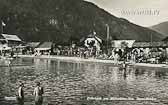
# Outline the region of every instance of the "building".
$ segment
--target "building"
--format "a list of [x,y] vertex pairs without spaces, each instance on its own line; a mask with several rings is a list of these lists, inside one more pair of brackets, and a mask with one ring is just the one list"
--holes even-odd
[[0,36],[0,40],[1,44],[7,44],[8,47],[15,47],[20,45],[21,43],[22,45],[22,40],[16,35],[2,34]]
[[[117,41],[112,41],[111,45],[113,50],[113,52],[117,52],[121,57],[125,55],[126,55],[127,59],[127,61],[130,59],[137,62],[150,62],[161,63],[165,62],[168,57],[168,42],[164,41],[156,42],[136,42],[132,40],[133,41],[125,40],[126,41],[119,40],[115,40]],[[127,50],[126,48],[124,52],[124,50],[122,46],[122,45],[126,45],[127,46]],[[113,57],[115,54],[116,53],[113,53]]]
[[2,34],[0,36],[0,49],[1,51],[5,50],[9,50],[13,48],[15,48],[20,45],[22,44],[22,42],[20,38],[16,35]]
[[100,51],[101,51],[102,39],[101,39],[98,37],[97,37],[95,33],[93,34],[91,34],[86,37],[82,38],[80,41],[89,51],[89,55],[91,56],[95,56],[99,55]]
[[136,42],[134,43],[132,48],[135,49],[139,49],[144,52],[150,52],[148,51],[155,53],[164,52],[166,55],[167,57],[168,53],[168,42],[162,41],[158,42],[151,42],[153,43],[149,42]]
[[89,48],[94,47],[96,47],[97,50],[101,50],[100,49],[102,42],[102,40],[98,37],[95,35],[90,34],[89,36],[88,34],[88,36],[81,39],[81,40],[79,41],[83,43],[85,47]]
[[29,42],[25,45],[30,49],[34,49],[33,50],[40,45],[40,42]]
[[133,44],[134,44],[135,40],[115,40],[111,41],[111,47],[114,48],[121,48],[125,47],[132,48]]
[[53,43],[51,42],[45,42],[41,43],[38,47],[37,46],[34,50],[36,53],[42,55],[40,54],[44,55],[43,54],[45,55],[49,55],[51,52]]

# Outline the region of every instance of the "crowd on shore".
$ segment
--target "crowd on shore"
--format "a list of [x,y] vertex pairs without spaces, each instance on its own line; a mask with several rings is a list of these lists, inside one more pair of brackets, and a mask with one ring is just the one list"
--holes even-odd
[[55,47],[57,48],[52,48],[48,50],[41,50],[39,51],[32,48],[27,48],[21,49],[17,51],[5,51],[0,53],[1,58],[3,57],[1,56],[14,57],[18,55],[26,55],[39,56],[43,55],[62,56],[75,57],[79,57],[85,59],[91,58],[98,59],[108,60],[112,60],[116,62],[122,61],[140,63],[145,63],[162,64],[167,64],[167,58],[165,50],[162,49],[162,50],[155,49],[155,51],[152,49],[147,49],[149,50],[144,49],[132,48],[113,48],[106,50],[107,49],[102,50],[98,50],[94,47],[89,48],[83,47],[74,47],[76,48],[68,47]]
[[93,48],[86,48],[82,47],[74,48],[62,47],[60,48],[56,48],[49,50],[44,51],[28,50],[23,50],[21,54],[26,55],[40,56],[43,55],[61,56],[75,57],[79,57],[85,59],[92,58],[97,59],[110,60],[114,60],[115,62],[122,61],[132,62],[139,63],[148,63],[159,64],[163,64],[167,63],[167,59],[166,52],[163,50],[152,51],[154,50],[152,49],[148,49],[148,51],[145,49],[130,48],[120,49],[116,48],[112,48],[107,51],[108,50],[101,50],[97,51],[96,48],[92,47]]

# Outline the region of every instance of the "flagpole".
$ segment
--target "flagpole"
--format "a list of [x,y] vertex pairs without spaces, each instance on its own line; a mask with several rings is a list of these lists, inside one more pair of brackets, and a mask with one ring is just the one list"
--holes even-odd
[[3,28],[2,19],[1,22],[1,34],[3,34]]
[[106,24],[106,32],[107,30],[106,34],[107,34],[106,38],[107,42],[107,47],[106,45],[107,49],[107,55],[109,52],[109,47],[108,49],[109,45],[108,47],[109,41],[109,29],[110,31],[109,26],[110,25]]
[[[1,20],[0,23],[1,21],[1,33],[0,34],[3,34],[3,27],[7,25]],[[2,45],[1,54],[2,56],[3,54],[2,55],[3,52],[3,47]]]
[[1,20],[1,31],[3,35],[3,27],[7,25]]
[[[1,21],[1,33],[0,34],[3,34],[3,30],[2,19]],[[1,54],[2,56],[3,54],[2,55],[3,52],[3,47],[2,45]]]

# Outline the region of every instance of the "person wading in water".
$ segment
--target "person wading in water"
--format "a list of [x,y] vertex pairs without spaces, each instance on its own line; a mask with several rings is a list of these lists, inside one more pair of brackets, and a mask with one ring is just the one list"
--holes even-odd
[[34,90],[35,101],[35,105],[42,105],[43,101],[43,96],[42,96],[44,92],[43,87],[40,86],[40,82],[38,82],[37,81],[36,86]]
[[24,105],[24,90],[23,89],[24,85],[21,81],[19,84],[19,88],[17,93],[17,97],[18,105]]

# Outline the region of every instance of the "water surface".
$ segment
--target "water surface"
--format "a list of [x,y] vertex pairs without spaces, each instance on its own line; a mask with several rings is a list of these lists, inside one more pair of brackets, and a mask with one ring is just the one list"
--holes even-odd
[[[143,68],[129,67],[125,70],[121,68],[115,66],[111,64],[100,63],[84,62],[77,62],[65,61],[46,59],[19,58],[14,60],[12,64],[19,66],[4,67],[0,67],[0,97],[9,96],[15,96],[19,81],[23,81],[25,85],[25,95],[28,97],[32,97],[33,90],[35,86],[35,81],[40,81],[45,91],[44,98],[46,103],[57,103],[61,105],[66,103],[71,103],[74,105],[86,104],[87,105],[168,105],[168,70],[164,69],[151,68]],[[130,101],[120,101],[108,100],[113,97],[118,98],[152,98],[158,100],[152,101],[136,101],[138,100]],[[2,60],[0,65],[3,65]]]

